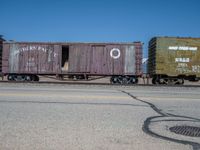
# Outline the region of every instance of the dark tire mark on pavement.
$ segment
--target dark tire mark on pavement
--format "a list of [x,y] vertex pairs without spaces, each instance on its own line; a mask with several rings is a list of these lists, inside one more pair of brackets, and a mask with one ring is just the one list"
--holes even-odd
[[[194,150],[200,150],[200,143],[193,142],[184,140],[175,139],[168,137],[166,137],[157,133],[153,132],[150,128],[150,125],[153,119],[160,118],[171,117],[176,118],[191,119],[191,121],[200,122],[200,119],[186,116],[177,115],[169,113],[165,113],[160,109],[153,104],[151,103],[140,99],[125,91],[120,91],[125,94],[126,94],[134,99],[134,100],[139,101],[148,105],[157,113],[160,115],[158,116],[152,116],[147,118],[144,122],[142,129],[144,132],[154,137],[169,141],[181,144],[187,145],[191,145],[193,149]],[[181,121],[179,120],[172,120],[175,121]],[[162,120],[157,121],[160,122],[162,122]]]

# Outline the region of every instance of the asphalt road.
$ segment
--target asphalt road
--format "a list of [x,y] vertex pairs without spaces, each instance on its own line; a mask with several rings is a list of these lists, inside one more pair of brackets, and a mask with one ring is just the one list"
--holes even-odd
[[63,85],[15,84],[0,83],[0,150],[66,150],[150,150],[196,150],[200,149],[200,137],[193,137],[181,135],[170,132],[169,128],[175,126],[180,125],[200,127],[200,88],[162,87],[124,87],[116,86],[112,87],[106,86]]

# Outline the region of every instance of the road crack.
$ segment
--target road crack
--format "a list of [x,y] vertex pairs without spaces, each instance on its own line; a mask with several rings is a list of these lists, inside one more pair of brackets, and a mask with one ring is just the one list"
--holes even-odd
[[[153,137],[154,137],[165,140],[181,144],[187,145],[191,145],[193,149],[194,150],[200,150],[200,143],[193,142],[189,141],[176,139],[169,137],[164,136],[154,132],[150,129],[150,125],[153,121],[151,120],[158,118],[162,118],[169,117],[178,118],[191,119],[191,121],[193,121],[200,122],[200,119],[186,116],[182,116],[169,113],[166,113],[162,110],[158,108],[158,107],[151,103],[138,98],[130,93],[125,91],[120,91],[123,93],[129,96],[134,99],[134,100],[139,101],[148,105],[157,113],[160,115],[158,116],[152,116],[147,118],[144,122],[142,129],[145,133]],[[162,121],[161,119],[160,122]]]

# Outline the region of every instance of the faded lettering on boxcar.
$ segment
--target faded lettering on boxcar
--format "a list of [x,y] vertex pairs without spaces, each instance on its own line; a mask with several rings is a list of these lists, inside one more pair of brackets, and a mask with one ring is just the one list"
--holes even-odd
[[200,73],[200,65],[194,65],[189,67],[187,63],[178,63],[177,68],[176,66],[176,71],[180,73]]
[[200,72],[200,65],[196,65],[192,66],[192,71],[198,73]]
[[187,63],[178,63],[177,68],[176,66],[176,71],[180,73],[186,73],[191,72],[188,67]]
[[22,53],[28,51],[36,51],[34,50],[45,52],[43,53],[48,53],[49,54],[48,61],[50,61],[50,55],[53,55],[53,57],[57,57],[58,54],[55,52],[52,51],[54,50],[50,47],[44,46],[35,46],[29,45],[31,46],[17,47],[19,48],[15,50],[14,54],[16,55],[20,53]]
[[168,49],[171,50],[177,50],[190,51],[196,51],[199,49],[196,47],[182,46],[169,46]]
[[175,58],[175,62],[190,62],[190,58]]
[[35,67],[36,65],[35,58],[34,57],[30,57],[28,60],[28,61],[26,65],[27,66],[31,67]]

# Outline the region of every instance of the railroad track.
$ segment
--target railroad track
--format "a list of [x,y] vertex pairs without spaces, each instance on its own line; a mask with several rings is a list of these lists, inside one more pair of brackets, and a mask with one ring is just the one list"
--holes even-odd
[[200,85],[160,85],[144,84],[134,84],[130,85],[116,84],[105,83],[93,82],[88,82],[72,81],[66,81],[62,82],[56,81],[42,81],[36,82],[32,81],[34,82],[17,81],[0,81],[0,83],[6,83],[10,84],[8,83],[23,84],[53,84],[60,85],[58,84],[63,85],[98,85],[115,86],[123,86],[132,87],[136,86],[135,87],[139,86],[152,87],[200,87]]

